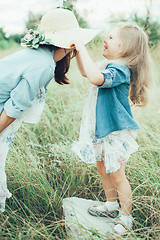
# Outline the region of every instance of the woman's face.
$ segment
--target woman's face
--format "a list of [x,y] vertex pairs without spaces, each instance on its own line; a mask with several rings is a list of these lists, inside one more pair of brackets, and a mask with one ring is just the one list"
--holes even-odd
[[121,41],[120,41],[118,29],[117,30],[116,28],[112,30],[109,35],[108,39],[104,40],[104,49],[103,56],[108,59],[111,60],[117,59],[119,56],[121,49]]

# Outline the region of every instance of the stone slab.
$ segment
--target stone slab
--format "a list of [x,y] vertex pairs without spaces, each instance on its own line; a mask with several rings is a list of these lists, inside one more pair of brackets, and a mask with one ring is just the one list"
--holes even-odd
[[63,199],[63,209],[65,217],[65,227],[68,235],[72,240],[75,239],[85,239],[89,240],[100,239],[106,239],[108,230],[110,232],[114,224],[117,219],[108,218],[104,217],[96,217],[89,214],[87,210],[90,207],[94,205],[98,205],[103,204],[102,202],[90,200],[85,199],[76,197],[70,197],[72,198],[67,198]]

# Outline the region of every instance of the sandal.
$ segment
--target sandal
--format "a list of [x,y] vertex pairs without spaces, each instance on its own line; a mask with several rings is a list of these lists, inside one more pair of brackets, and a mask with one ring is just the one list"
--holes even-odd
[[[133,227],[129,228],[125,225],[127,224],[125,224],[121,221],[119,221],[113,226],[112,231],[113,232],[109,234],[116,235],[121,235],[122,236],[128,234],[129,232],[132,228]],[[119,224],[122,225],[125,229],[126,231],[122,233],[121,233],[117,231],[116,231],[114,227]]]
[[116,217],[118,216],[119,212],[119,210],[118,209],[113,211],[108,211],[105,205],[104,204],[105,211],[102,211],[97,208],[97,205],[93,205],[95,206],[88,208],[89,215],[90,214],[94,216],[105,217],[117,218]]

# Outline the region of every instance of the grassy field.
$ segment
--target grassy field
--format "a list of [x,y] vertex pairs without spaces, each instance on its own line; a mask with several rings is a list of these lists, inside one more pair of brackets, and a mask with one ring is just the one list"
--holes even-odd
[[[60,86],[53,81],[49,86],[47,96],[45,108],[41,122],[35,125],[23,124],[18,132],[10,150],[6,166],[6,170],[8,177],[8,188],[13,193],[13,197],[7,201],[6,212],[0,215],[1,220],[0,235],[0,239],[49,239],[68,239],[64,227],[64,218],[62,208],[62,198],[73,196],[96,200],[105,201],[105,197],[100,179],[95,166],[82,163],[70,150],[72,142],[78,138],[82,112],[88,88],[88,84],[87,80],[81,77],[73,59],[69,75],[71,84],[67,86]],[[132,155],[126,167],[127,176],[131,184],[133,192],[133,216],[135,219],[134,227],[132,233],[128,235],[127,239],[159,239],[160,224],[159,219],[160,208],[159,195],[159,185],[160,179],[159,175],[160,155],[160,109],[159,105],[160,101],[160,55],[157,50],[152,53],[154,57],[154,74],[155,82],[150,93],[150,104],[144,109],[134,108],[133,111],[135,118],[141,127],[137,140],[140,146],[138,151]],[[0,58],[16,50],[12,50],[0,52]],[[98,56],[97,53],[90,50],[92,57]]]

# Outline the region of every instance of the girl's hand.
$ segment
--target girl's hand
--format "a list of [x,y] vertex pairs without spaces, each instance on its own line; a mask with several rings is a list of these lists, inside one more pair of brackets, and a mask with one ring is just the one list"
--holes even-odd
[[70,49],[75,49],[76,47],[74,43],[73,42],[70,46]]
[[73,43],[70,45],[70,49],[75,49],[76,47],[75,48],[75,43]]
[[76,48],[76,49],[78,53],[81,49],[85,48],[84,44],[82,42],[78,41],[74,41],[70,46],[70,48]]

